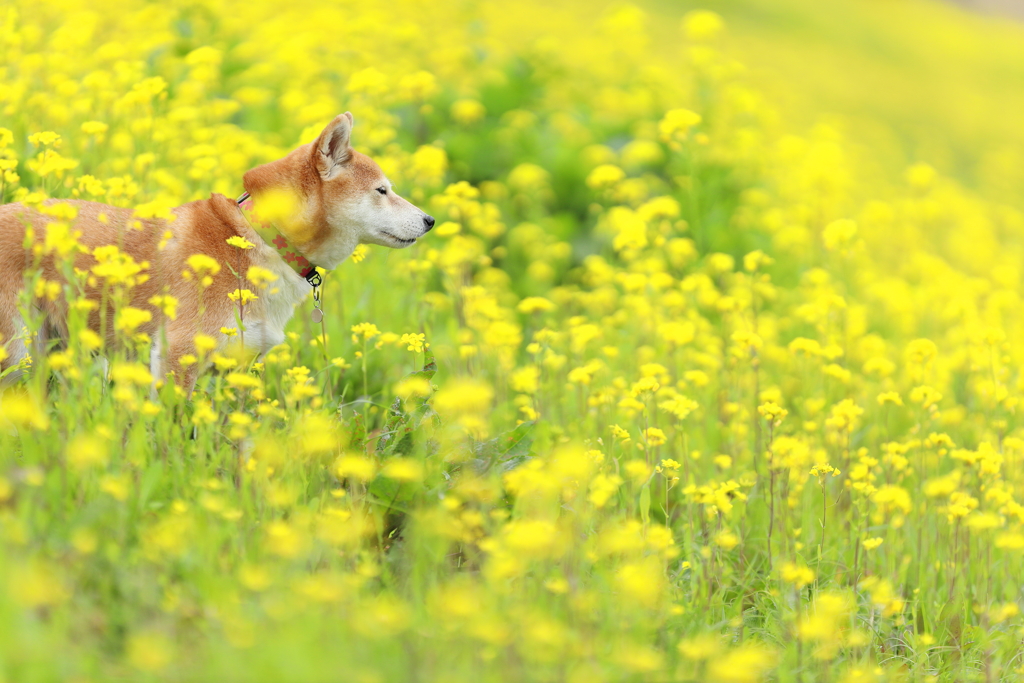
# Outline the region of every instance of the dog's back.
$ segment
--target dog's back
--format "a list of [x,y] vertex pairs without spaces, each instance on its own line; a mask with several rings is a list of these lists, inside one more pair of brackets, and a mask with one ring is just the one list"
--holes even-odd
[[[17,364],[29,353],[23,328],[26,322],[19,311],[19,299],[25,286],[30,285],[37,271],[45,281],[60,284],[60,293],[40,287],[41,296],[31,293],[31,307],[43,317],[40,328],[43,344],[52,336],[65,337],[67,330],[67,301],[63,290],[67,280],[65,273],[70,265],[81,271],[91,269],[98,262],[91,252],[97,247],[112,244],[142,267],[130,292],[129,305],[152,312],[152,319],[138,327],[138,331],[153,335],[160,321],[157,309],[149,301],[154,295],[171,292],[188,313],[196,313],[195,286],[185,291],[172,285],[179,281],[189,255],[200,252],[208,253],[220,263],[231,263],[239,254],[224,241],[235,232],[229,223],[235,204],[225,197],[216,195],[210,199],[187,204],[175,210],[177,217],[173,225],[162,219],[139,219],[128,209],[112,207],[101,203],[75,200],[47,200],[42,207],[52,206],[59,202],[74,207],[78,216],[69,221],[19,203],[0,206],[0,346],[6,346],[7,358],[0,362],[0,370]],[[112,344],[116,336],[113,315],[113,303],[108,286],[106,325],[101,325],[101,312],[96,308],[89,313],[89,327],[104,334],[106,343]],[[98,303],[103,300],[105,283],[102,277],[87,278],[82,295]],[[50,224],[64,221],[70,225],[70,237],[62,238],[59,227],[47,240]],[[26,231],[30,227],[33,233],[31,247],[26,248]]]

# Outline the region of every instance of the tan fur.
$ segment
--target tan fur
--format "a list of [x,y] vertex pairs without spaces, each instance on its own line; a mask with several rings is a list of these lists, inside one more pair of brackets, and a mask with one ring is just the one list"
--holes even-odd
[[[90,251],[97,246],[115,244],[139,262],[149,262],[148,280],[134,288],[130,305],[153,312],[152,321],[138,328],[162,344],[158,366],[162,375],[172,371],[181,387],[191,392],[199,372],[196,364],[183,369],[178,362],[182,355],[195,352],[193,339],[199,331],[224,341],[219,328],[232,325],[237,306],[227,297],[239,284],[227,265],[244,274],[251,264],[271,269],[281,278],[246,308],[246,346],[261,353],[283,340],[283,327],[298,302],[312,290],[248,225],[232,199],[213,193],[209,199],[192,202],[174,209],[175,221],[145,220],[137,230],[130,210],[84,201],[69,201],[79,210],[74,229],[82,233],[79,242]],[[404,247],[431,229],[434,220],[394,193],[377,163],[350,148],[351,114],[347,112],[335,118],[314,142],[300,147],[283,158],[246,172],[242,183],[258,204],[260,194],[272,188],[290,189],[300,198],[299,219],[309,240],[293,245],[314,264],[330,269],[336,267],[361,242]],[[26,225],[32,226],[37,244],[43,242],[50,217],[18,203],[0,206],[0,337],[8,352],[7,367],[21,356],[19,294],[33,266],[33,253],[24,248]],[[203,295],[204,315],[199,317],[200,297],[196,281],[183,278],[189,255],[207,254],[223,266]],[[45,318],[45,333],[63,338],[67,333],[67,305],[62,295],[55,300],[33,299],[33,305]],[[164,291],[179,300],[176,320],[167,319],[147,301]],[[52,256],[44,256],[38,266],[47,281],[65,281]],[[236,234],[258,245],[253,250],[240,250],[225,241]],[[108,311],[105,331],[107,345],[115,344],[113,313]],[[80,253],[74,266],[85,270],[96,263],[90,253]],[[95,311],[88,322],[93,330],[101,332],[101,315]],[[85,297],[100,302],[101,290],[88,287]],[[174,236],[161,251],[157,246],[168,229]],[[384,196],[377,189],[387,187]]]

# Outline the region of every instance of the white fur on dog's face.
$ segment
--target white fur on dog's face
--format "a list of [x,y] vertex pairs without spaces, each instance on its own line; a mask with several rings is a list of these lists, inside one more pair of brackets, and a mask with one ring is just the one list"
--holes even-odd
[[433,227],[433,218],[394,192],[389,181],[378,168],[379,177],[368,183],[366,179],[347,178],[344,170],[337,179],[347,185],[344,192],[324,192],[323,208],[330,235],[309,256],[311,261],[326,268],[331,269],[348,257],[359,244],[371,244],[394,248],[409,247]]
[[410,246],[427,233],[432,225],[427,214],[394,192],[390,182],[382,173],[376,182],[370,183],[371,189],[353,193],[335,205],[335,211],[328,219],[338,231],[348,231],[354,233],[360,244],[373,244],[394,248],[402,248]]
[[372,159],[352,149],[349,143],[352,126],[352,116],[347,113],[336,118],[321,134],[313,146],[313,163],[320,177],[319,210],[328,232],[307,254],[311,261],[326,268],[332,268],[349,256],[358,244],[373,244],[393,248],[403,248],[413,244],[434,226],[434,219],[396,193],[381,169]]

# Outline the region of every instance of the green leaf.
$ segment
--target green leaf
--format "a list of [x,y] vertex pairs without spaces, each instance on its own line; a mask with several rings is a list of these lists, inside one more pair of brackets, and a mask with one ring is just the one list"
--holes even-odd
[[475,454],[478,458],[490,460],[505,460],[528,455],[534,439],[533,430],[536,423],[532,421],[522,423],[512,430],[504,433],[488,441],[476,444],[474,448]]
[[402,409],[402,403],[400,398],[396,398],[388,410],[388,417],[384,425],[382,432],[377,441],[376,450],[380,453],[385,453],[394,450],[394,446],[399,442],[402,429],[409,419]]
[[159,461],[155,461],[145,470],[140,479],[139,484],[139,507],[144,508],[146,504],[160,483],[163,476],[163,464]]
[[434,377],[437,371],[437,366],[434,357],[432,353],[427,352],[425,355],[425,363],[422,371],[418,373],[413,373],[430,380]]
[[367,433],[365,423],[361,414],[358,413],[353,416],[350,437],[350,449],[361,451],[365,448]]
[[425,356],[425,363],[422,370],[413,372],[405,376],[404,380],[415,378],[422,378],[428,380],[432,380],[437,371],[437,367],[434,356],[428,352]]
[[522,423],[515,428],[490,440],[475,444],[473,448],[475,457],[474,464],[478,471],[485,472],[497,464],[502,472],[513,469],[529,459],[534,437],[533,431],[536,423],[532,421]]
[[639,506],[641,518],[644,525],[648,524],[650,520],[651,497],[650,484],[648,483],[643,486],[640,493],[639,502]]
[[418,486],[411,484],[405,484],[383,476],[378,476],[367,486],[367,492],[374,501],[389,510],[404,512],[409,512],[408,503],[413,499]]

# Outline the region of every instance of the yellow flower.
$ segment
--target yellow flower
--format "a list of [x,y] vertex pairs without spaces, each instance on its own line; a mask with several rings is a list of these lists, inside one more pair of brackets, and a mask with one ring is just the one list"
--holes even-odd
[[215,275],[220,272],[221,266],[217,261],[209,256],[204,254],[193,254],[187,258],[187,264],[196,274],[200,276],[208,274]]
[[194,341],[193,339],[197,351],[200,355],[204,355],[209,352],[214,350],[219,344],[216,339],[208,335],[201,333],[195,334]]
[[381,471],[382,475],[394,480],[407,483],[417,482],[423,479],[424,473],[423,465],[419,461],[408,458],[395,457],[387,461]]
[[590,482],[590,492],[587,499],[598,509],[603,508],[617,491],[623,482],[622,478],[616,475],[607,475],[599,474]]
[[226,239],[227,244],[244,250],[251,249],[255,246],[253,243],[238,235],[234,235]]
[[348,90],[353,93],[364,93],[374,95],[378,95],[382,94],[388,90],[388,79],[383,73],[373,67],[369,67],[354,73],[350,76],[347,87]]
[[93,253],[96,263],[90,270],[96,276],[104,279],[109,285],[132,287],[145,281],[146,276],[141,272],[148,268],[148,263],[138,263],[128,254],[123,252],[115,245],[105,245],[94,248]]
[[98,539],[96,535],[91,529],[80,527],[73,531],[70,539],[73,547],[80,553],[84,555],[89,555],[95,552],[98,546]]
[[1020,609],[1016,602],[1008,602],[1000,605],[996,605],[990,608],[989,615],[991,622],[997,624],[1012,618],[1020,614]]
[[740,542],[740,538],[735,534],[729,531],[722,531],[716,535],[714,540],[716,545],[726,551],[729,551],[736,547]]
[[33,399],[29,394],[15,391],[9,391],[0,395],[0,420],[5,420],[19,427],[41,430],[47,429],[49,425],[49,419],[42,406]]
[[845,252],[853,246],[858,235],[858,228],[854,221],[846,219],[841,219],[829,223],[825,228],[822,234],[822,238],[824,245],[828,250]]
[[911,501],[910,496],[906,490],[899,486],[887,485],[878,489],[871,499],[885,511],[898,510],[906,514],[910,512],[911,508]]
[[130,492],[131,480],[128,475],[105,475],[100,480],[99,486],[101,491],[108,494],[115,499],[122,502],[127,499]]
[[883,539],[880,537],[875,537],[873,538],[864,539],[862,543],[865,549],[869,551],[877,548],[883,543]]
[[706,41],[714,38],[724,29],[724,22],[718,13],[707,10],[692,10],[683,17],[683,31],[687,38],[694,41]]
[[92,467],[98,467],[106,464],[108,459],[108,445],[106,439],[95,434],[80,434],[72,439],[67,446],[67,462],[73,469],[86,469]]
[[262,387],[262,381],[257,377],[243,373],[230,373],[225,378],[229,385],[234,387],[246,389],[258,389]]
[[354,343],[358,343],[361,339],[365,341],[377,336],[382,333],[374,324],[367,322],[352,325],[352,339]]
[[883,616],[890,617],[902,612],[905,604],[903,598],[893,589],[891,584],[888,580],[880,579],[874,575],[860,582],[859,588],[866,590],[870,593],[872,603],[882,611]]
[[258,288],[263,288],[269,283],[276,281],[278,277],[275,273],[262,267],[253,265],[249,267],[246,273],[246,278]]
[[437,226],[434,230],[434,234],[440,237],[449,237],[460,233],[462,229],[460,224],[453,221],[446,221]]
[[864,410],[858,406],[850,399],[845,399],[834,405],[829,416],[825,423],[828,428],[842,432],[852,432],[855,428],[859,417],[863,414]]
[[82,345],[85,349],[90,351],[97,350],[102,346],[103,342],[99,335],[93,331],[87,328],[86,328],[79,331],[79,339]]
[[117,329],[128,334],[132,334],[140,326],[151,321],[152,315],[149,311],[125,306],[118,312],[116,324]]
[[773,259],[760,250],[757,250],[746,254],[743,258],[744,269],[749,272],[754,272],[759,270],[774,263]]
[[804,565],[792,562],[786,562],[780,568],[780,577],[783,582],[793,585],[798,590],[811,583],[815,580],[815,572]]
[[436,186],[442,182],[448,167],[448,158],[444,149],[431,145],[422,145],[414,152],[410,160],[409,173],[418,185]]
[[686,109],[674,109],[667,112],[659,124],[659,132],[663,141],[668,142],[672,140],[677,140],[685,138],[691,128],[701,123],[702,117],[694,112]]
[[[81,231],[71,229],[71,225],[76,216],[71,216],[61,220],[53,222],[48,224],[43,248],[45,253],[54,254],[62,258],[67,258],[71,253],[85,250],[78,241],[81,236]],[[45,207],[49,209],[54,207]]]
[[521,163],[512,169],[508,177],[508,185],[512,188],[524,192],[534,191],[544,189],[547,187],[550,177],[549,172],[543,168],[535,164],[529,163]]
[[656,447],[664,444],[667,442],[667,438],[664,432],[658,428],[652,427],[643,431],[644,436],[649,446]]
[[35,561],[25,565],[14,565],[10,571],[9,578],[11,599],[16,603],[28,608],[35,608],[53,606],[64,602],[71,596],[60,577],[52,567],[40,561]]
[[468,99],[462,99],[454,102],[451,106],[450,111],[452,118],[461,124],[468,125],[483,119],[486,114],[486,110],[483,104],[476,100]]
[[617,439],[623,441],[629,441],[631,438],[629,432],[617,424],[609,426],[613,436]]
[[816,477],[823,483],[826,476],[830,474],[834,477],[838,476],[840,473],[839,469],[833,467],[826,463],[821,463],[813,466],[810,471],[810,475]]
[[248,289],[236,289],[229,293],[228,298],[232,301],[244,306],[259,298],[255,293]]
[[913,187],[917,189],[927,189],[932,185],[938,174],[936,170],[931,166],[925,163],[919,163],[913,165],[906,170],[905,177],[908,183]]
[[359,263],[365,259],[369,254],[369,248],[363,244],[359,244],[354,250],[350,256],[350,259],[355,263]]
[[219,354],[214,354],[211,359],[214,365],[218,370],[223,371],[231,370],[238,366],[238,359],[236,358],[223,356]]
[[412,352],[419,353],[423,351],[425,347],[425,334],[419,333],[406,333],[408,334],[403,334],[400,340],[400,344],[407,346],[407,350]]
[[116,383],[128,385],[147,386],[153,382],[153,378],[147,367],[139,363],[124,362],[120,363],[115,363],[111,368],[110,373],[111,377]]
[[930,340],[922,338],[911,341],[906,348],[905,354],[909,362],[923,365],[929,363],[937,356],[938,350],[936,344]]
[[658,407],[682,421],[700,406],[694,401],[684,396],[675,396],[675,397],[659,403]]
[[758,413],[763,417],[771,424],[778,426],[785,418],[788,414],[787,410],[782,408],[773,402],[766,402],[758,407]]
[[52,352],[47,358],[47,362],[50,368],[55,371],[65,371],[70,369],[74,372],[77,372],[77,368],[74,368],[74,359],[70,350],[62,352]]
[[624,564],[616,573],[615,578],[616,585],[624,597],[638,605],[651,609],[656,608],[667,588],[667,581],[663,570],[653,557],[642,561]]
[[625,172],[617,166],[609,164],[603,164],[593,169],[586,178],[586,184],[591,188],[597,190],[610,188],[625,178]]
[[163,670],[170,664],[174,656],[172,642],[164,636],[154,633],[144,633],[130,636],[127,645],[127,659],[135,668],[148,672],[155,672]]
[[889,391],[878,394],[877,398],[878,404],[883,406],[887,403],[891,403],[898,406],[903,406],[902,400],[898,392],[894,391]]
[[489,384],[475,379],[461,379],[450,382],[442,387],[434,397],[434,407],[442,417],[458,418],[467,414],[479,414],[489,411],[494,397],[494,390]]
[[109,128],[108,124],[98,121],[88,121],[81,124],[80,129],[84,134],[98,137],[106,133]]
[[413,397],[417,397],[422,398],[430,395],[432,388],[430,382],[426,378],[414,376],[403,380],[396,384],[394,388],[395,394],[404,400],[408,400]]
[[641,483],[647,480],[651,474],[651,468],[644,460],[631,460],[624,463],[623,468],[625,474],[632,480],[637,483]]
[[998,528],[1003,525],[1003,521],[999,514],[988,512],[974,512],[966,519],[965,523],[968,528],[979,531],[984,530],[988,530]]
[[549,300],[543,297],[538,297],[525,297],[517,306],[517,311],[521,313],[530,314],[540,312],[547,312],[555,309],[555,304]]
[[376,463],[372,460],[363,456],[352,454],[348,454],[340,457],[334,462],[334,473],[340,478],[352,478],[358,481],[368,481],[373,478],[376,471]]
[[922,408],[929,409],[943,399],[942,394],[930,386],[922,385],[912,389],[909,396],[912,402],[920,404]]
[[816,644],[816,649],[811,653],[816,659],[827,660],[835,658],[843,644],[842,637],[847,628],[851,614],[854,610],[854,602],[850,594],[837,592],[821,592],[815,595],[811,609],[797,623],[797,634],[800,639]]
[[1013,550],[1017,551],[1024,550],[1024,534],[1016,532],[1006,532],[996,536],[994,544],[996,548]]
[[715,657],[724,649],[722,641],[719,636],[712,634],[702,634],[694,637],[682,640],[677,647],[680,653],[687,659],[695,661],[703,661],[711,659]]
[[759,645],[741,645],[710,661],[707,670],[707,680],[713,683],[755,683],[764,679],[765,673],[774,667],[776,658],[770,651]]
[[42,132],[34,133],[29,135],[28,139],[31,144],[38,147],[41,146],[61,147],[61,136],[52,131],[44,131]]
[[171,320],[175,320],[176,316],[178,301],[176,298],[168,294],[154,295],[148,299],[148,303],[160,310],[165,316]]

